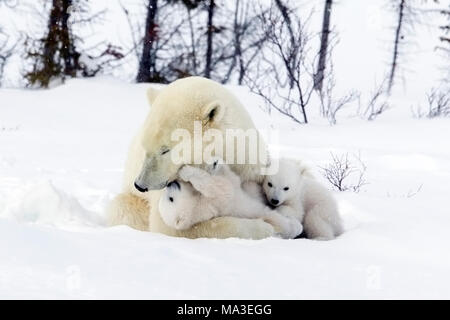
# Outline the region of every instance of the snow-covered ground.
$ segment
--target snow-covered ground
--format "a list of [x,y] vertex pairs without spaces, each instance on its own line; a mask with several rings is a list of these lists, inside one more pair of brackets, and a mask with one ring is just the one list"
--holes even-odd
[[333,127],[317,119],[310,125],[300,126],[275,114],[270,117],[258,109],[258,100],[242,88],[230,87],[245,103],[261,132],[279,131],[277,144],[283,153],[308,159],[315,166],[326,166],[331,160],[330,154],[359,154],[367,167],[366,178],[368,184],[358,193],[336,193],[347,231],[335,241],[285,240],[273,238],[257,241],[234,239],[223,240],[207,239],[187,240],[139,231],[123,226],[108,228],[104,226],[104,206],[120,190],[121,176],[128,145],[136,129],[148,111],[145,95],[146,85],[132,85],[109,79],[70,80],[66,85],[45,91],[0,90],[0,298],[450,298],[450,256],[448,252],[450,241],[450,211],[448,204],[450,185],[450,119],[413,119],[406,109],[400,117],[399,107],[388,112],[372,123],[350,116]]

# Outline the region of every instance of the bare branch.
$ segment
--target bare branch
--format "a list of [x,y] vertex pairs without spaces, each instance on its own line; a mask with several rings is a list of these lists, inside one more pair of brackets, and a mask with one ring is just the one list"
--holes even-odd
[[348,153],[344,155],[338,156],[332,153],[331,154],[332,161],[325,167],[321,167],[324,176],[337,191],[352,191],[358,193],[363,186],[367,184],[364,176],[367,169],[359,154],[357,155],[353,155],[350,159]]
[[412,113],[418,118],[422,118],[424,117],[429,118],[446,117],[450,117],[450,89],[446,87],[441,88],[433,88],[426,94],[427,100],[427,109],[423,110],[424,109],[421,105]]
[[[308,123],[307,107],[313,92],[313,78],[305,67],[308,57],[309,43],[311,38],[307,31],[307,26],[309,18],[303,21],[284,5],[280,1],[276,1],[271,7],[260,15],[260,23],[266,39],[264,51],[253,76],[244,78],[246,83],[252,91],[262,97],[269,110],[274,109],[298,123]],[[283,5],[280,10],[280,3]],[[286,32],[289,36],[285,36]]]
[[[390,108],[388,101],[388,96],[387,92],[386,85],[388,81],[388,77],[385,77],[381,83],[382,84],[376,84],[374,88],[370,94],[367,102],[366,103],[365,108],[362,104],[361,99],[359,99],[358,113],[367,120],[372,121],[376,119],[380,115]],[[361,110],[364,109],[364,111]]]

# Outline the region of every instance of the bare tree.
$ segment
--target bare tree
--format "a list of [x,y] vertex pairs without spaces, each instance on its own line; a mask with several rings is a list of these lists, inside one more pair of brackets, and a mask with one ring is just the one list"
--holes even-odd
[[[160,82],[170,82],[183,77],[194,75],[199,75],[200,62],[204,57],[197,54],[203,51],[199,49],[204,47],[204,38],[198,35],[200,30],[194,26],[205,21],[200,21],[201,14],[204,9],[202,5],[206,2],[203,0],[189,0],[177,1],[173,0],[160,7],[160,18],[164,23],[164,28],[161,28],[155,43],[156,66],[160,78]],[[183,12],[187,8],[186,15],[173,16],[173,3],[179,6],[179,12]]]
[[[127,10],[123,7],[129,23],[133,39],[133,46],[139,61],[139,65],[136,80],[138,82],[152,82],[167,83],[181,77],[196,74],[197,64],[195,36],[195,30],[192,24],[192,10],[197,8],[207,0],[168,0],[164,1],[152,0],[148,0],[146,11],[146,19],[144,29],[144,35],[141,39],[133,37],[135,33],[141,33],[139,25],[134,26]],[[187,51],[180,51],[179,44],[185,42],[185,37],[182,31],[187,22],[189,25],[191,43]],[[187,17],[177,16],[173,15],[174,10],[173,5],[181,5],[187,9]],[[188,58],[188,62],[192,62],[192,66],[186,66],[186,58]],[[141,54],[138,53],[138,48],[141,48]],[[165,22],[160,24],[159,21]]]
[[[88,51],[81,51],[77,46],[77,42],[83,42],[74,32],[73,27],[77,24],[90,24],[97,20],[103,13],[103,11],[90,16],[87,2],[79,0],[52,0],[47,23],[47,30],[44,37],[36,40],[28,37],[26,41],[27,51],[25,56],[32,61],[32,69],[26,72],[25,77],[28,81],[30,85],[35,85],[44,87],[48,87],[51,81],[55,79],[59,79],[63,81],[68,77],[78,77],[76,76],[88,77],[96,75],[105,65],[109,64],[112,60],[120,59],[124,56],[119,52],[120,48],[107,44],[96,57],[86,52]],[[101,46],[99,44],[94,47]]]
[[443,34],[440,38],[441,41],[446,45],[446,49],[445,49],[449,54],[450,52],[450,8],[450,4],[448,9],[443,9],[441,10],[441,14],[447,17],[447,24],[443,25],[440,27],[443,32]]
[[[147,81],[167,83],[180,78],[193,75],[202,75],[223,83],[234,80],[241,84],[250,67],[260,54],[265,38],[261,31],[259,13],[254,10],[256,0],[236,0],[234,10],[225,4],[218,6],[217,1],[203,0],[159,0],[156,6],[152,5],[146,8],[146,21],[145,26],[139,23],[139,19],[126,6],[122,5],[131,33],[131,46],[129,50],[138,59],[139,69],[137,76],[137,81]],[[148,28],[152,25],[150,11],[150,7],[156,11],[153,21],[155,27],[150,34],[154,37],[149,40],[149,33],[139,31]],[[135,36],[144,33],[143,37]],[[174,15],[175,10],[178,14]]]
[[48,21],[48,31],[46,36],[38,41],[43,46],[36,51],[29,51],[27,56],[34,59],[34,63],[33,70],[27,73],[26,77],[32,85],[37,83],[42,86],[47,87],[52,79],[59,76],[63,79],[68,76],[74,78],[79,71],[84,71],[85,67],[80,62],[80,52],[76,49],[74,36],[69,29],[69,20],[71,13],[72,0],[52,0],[52,5]]
[[337,191],[348,191],[359,192],[363,186],[367,184],[365,178],[365,174],[367,167],[361,159],[360,155],[353,155],[350,158],[348,153],[340,156],[331,153],[332,160],[326,167],[322,167],[323,175]]
[[147,11],[145,27],[145,33],[143,39],[142,53],[140,57],[139,66],[136,81],[139,82],[150,82],[152,81],[159,82],[160,78],[156,71],[156,56],[154,48],[154,44],[157,36],[158,36],[158,26],[156,22],[158,9],[158,0],[148,0],[147,7]]
[[390,106],[388,102],[388,96],[386,87],[388,82],[388,78],[386,76],[380,84],[376,84],[374,88],[370,94],[368,99],[364,106],[359,98],[359,102],[358,113],[363,117],[370,121],[374,120],[380,115],[387,110]]
[[266,39],[263,55],[253,75],[246,78],[246,82],[252,91],[262,97],[271,111],[272,108],[287,116],[297,123],[308,123],[307,108],[313,91],[312,64],[308,59],[310,36],[307,31],[308,19],[302,20],[290,10],[280,11],[278,5],[276,0],[269,10],[261,15],[261,23]]
[[388,86],[388,92],[390,92],[394,83],[395,73],[397,68],[399,53],[399,49],[400,43],[403,38],[401,34],[402,30],[404,27],[405,14],[406,0],[399,0],[398,6],[398,10],[397,25],[395,29],[395,33],[394,44],[393,54],[390,71]]
[[[438,46],[438,49],[442,50],[446,52],[450,55],[450,35],[449,37],[450,31],[450,5],[447,6],[449,7],[443,7],[437,10],[438,13],[446,18],[447,22],[438,27],[441,29],[442,33],[439,38],[442,44],[442,46]],[[437,4],[441,4],[443,2],[440,0],[433,0],[433,2]],[[436,10],[430,10],[435,14]]]
[[[291,16],[291,12],[292,10],[288,8],[288,6],[280,0],[275,0],[275,5],[281,13],[281,18],[283,19],[286,26],[286,29],[290,38],[290,41],[293,45],[296,41],[295,33],[292,26]],[[294,84],[292,79],[290,79],[290,86],[292,87]],[[290,59],[290,57],[287,57],[287,60],[293,62],[293,59]],[[292,54],[295,52],[291,52]]]
[[189,34],[190,40],[190,45],[188,49],[188,53],[190,51],[189,55],[191,56],[192,65],[191,67],[194,74],[197,74],[198,59],[197,54],[197,46],[195,40],[195,32],[192,20],[192,15],[191,11],[192,11],[190,7],[186,6],[186,8],[188,16]]
[[255,6],[255,2],[249,1],[236,0],[233,16],[233,24],[231,44],[234,49],[225,75],[220,82],[227,83],[234,73],[236,69],[237,81],[239,85],[243,84],[244,78],[251,67],[251,66],[260,55],[265,42],[267,38],[265,34],[260,32],[261,27],[260,22],[260,15],[263,14],[258,12],[258,8]]
[[325,87],[321,89],[319,95],[319,99],[321,107],[321,112],[322,116],[326,117],[331,125],[335,125],[337,122],[337,115],[343,108],[347,106],[352,102],[359,98],[360,94],[358,91],[353,90],[339,97],[336,97],[335,90],[336,82],[333,75],[327,77],[325,83]]
[[[337,122],[337,114],[343,109],[355,100],[360,100],[360,91],[352,90],[340,96],[336,95],[336,83],[334,71],[334,65],[331,57],[334,49],[335,43],[337,43],[337,37],[335,33],[333,38],[328,40],[325,60],[323,61],[328,61],[328,67],[322,70],[320,90],[315,88],[319,98],[321,115],[327,119],[331,125],[335,125]],[[316,79],[317,73],[314,76],[314,85]],[[321,54],[319,51],[319,60]]]
[[326,0],[323,15],[323,19],[321,35],[321,41],[319,53],[319,58],[316,72],[314,76],[314,87],[317,91],[321,91],[322,89],[326,64],[327,55],[328,49],[329,35],[331,31],[330,28],[330,23],[332,7],[332,0]]
[[420,21],[420,10],[414,6],[415,0],[395,0],[394,3],[395,7],[394,7],[397,17],[394,32],[394,36],[392,57],[388,79],[386,92],[390,94],[395,83],[396,75],[399,70],[400,60],[402,54],[404,54],[404,48],[407,42],[407,35],[413,35],[413,29],[416,23]]
[[[171,0],[174,2],[181,2],[184,7],[186,13],[186,17],[180,21],[182,22],[171,29],[177,32],[161,34],[165,38],[166,48],[160,47],[167,53],[164,57],[167,67],[164,73],[171,79],[201,74],[200,70],[204,60],[202,55],[205,45],[200,33],[199,27],[201,14],[204,9],[202,6],[206,4],[206,0],[187,0],[179,1]],[[183,45],[180,51],[180,44]]]
[[426,118],[446,117],[450,117],[450,90],[445,85],[440,88],[432,88],[429,93],[426,94],[427,100],[427,106],[425,110],[421,105],[414,111],[414,115],[419,118],[428,117]]
[[445,75],[445,79],[448,84],[450,84],[450,51],[450,4],[447,10],[443,8],[440,12],[447,20],[447,23],[439,27],[442,31],[442,35],[440,36],[440,40],[442,44],[439,48],[442,52],[443,51],[447,58],[447,71]]
[[207,29],[207,40],[206,59],[206,63],[205,68],[204,75],[207,79],[211,77],[211,68],[213,49],[213,35],[215,31],[213,22],[215,5],[215,0],[209,0],[208,10]]
[[275,0],[275,4],[279,11],[280,11],[282,18],[285,22],[286,26],[290,39],[291,43],[295,42],[295,33],[292,26],[291,16],[291,12],[292,10],[281,0]]
[[[173,48],[172,53],[165,56],[167,68],[175,72],[174,76],[202,75],[223,83],[234,81],[242,84],[244,78],[251,66],[260,56],[265,39],[265,35],[261,32],[260,17],[256,7],[257,1],[247,0],[235,0],[234,5],[229,7],[224,3],[220,6],[214,1],[213,20],[208,20],[212,2],[207,1],[198,1],[187,8],[184,25],[180,28],[180,32],[176,34],[168,41],[168,46]],[[205,10],[207,19],[206,28],[204,17]],[[162,34],[160,38],[165,38]]]

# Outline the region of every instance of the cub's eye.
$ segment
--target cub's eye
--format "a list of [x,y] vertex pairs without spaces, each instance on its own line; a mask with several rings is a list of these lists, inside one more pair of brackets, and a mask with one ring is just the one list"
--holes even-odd
[[268,182],[268,186],[271,187],[273,186],[271,182]]
[[289,187],[286,187],[282,190],[287,191],[289,190]]
[[162,155],[166,154],[171,150],[167,149],[163,151],[162,150],[161,155]]
[[169,197],[170,202],[173,202],[174,201],[173,197]]

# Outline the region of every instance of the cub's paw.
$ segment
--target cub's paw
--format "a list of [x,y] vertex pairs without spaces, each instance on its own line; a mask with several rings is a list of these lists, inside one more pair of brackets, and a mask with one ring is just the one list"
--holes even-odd
[[178,171],[178,175],[183,181],[188,182],[190,179],[194,174],[195,168],[189,165],[185,165]]
[[287,231],[284,235],[285,238],[289,239],[293,239],[300,235],[303,231],[303,225],[296,219],[289,219],[289,222],[288,227],[286,231]]
[[263,220],[269,223],[273,226],[276,234],[280,237],[286,239],[292,239],[301,234],[303,230],[303,226],[298,220],[291,218],[287,218],[277,213],[273,213],[266,216]]

